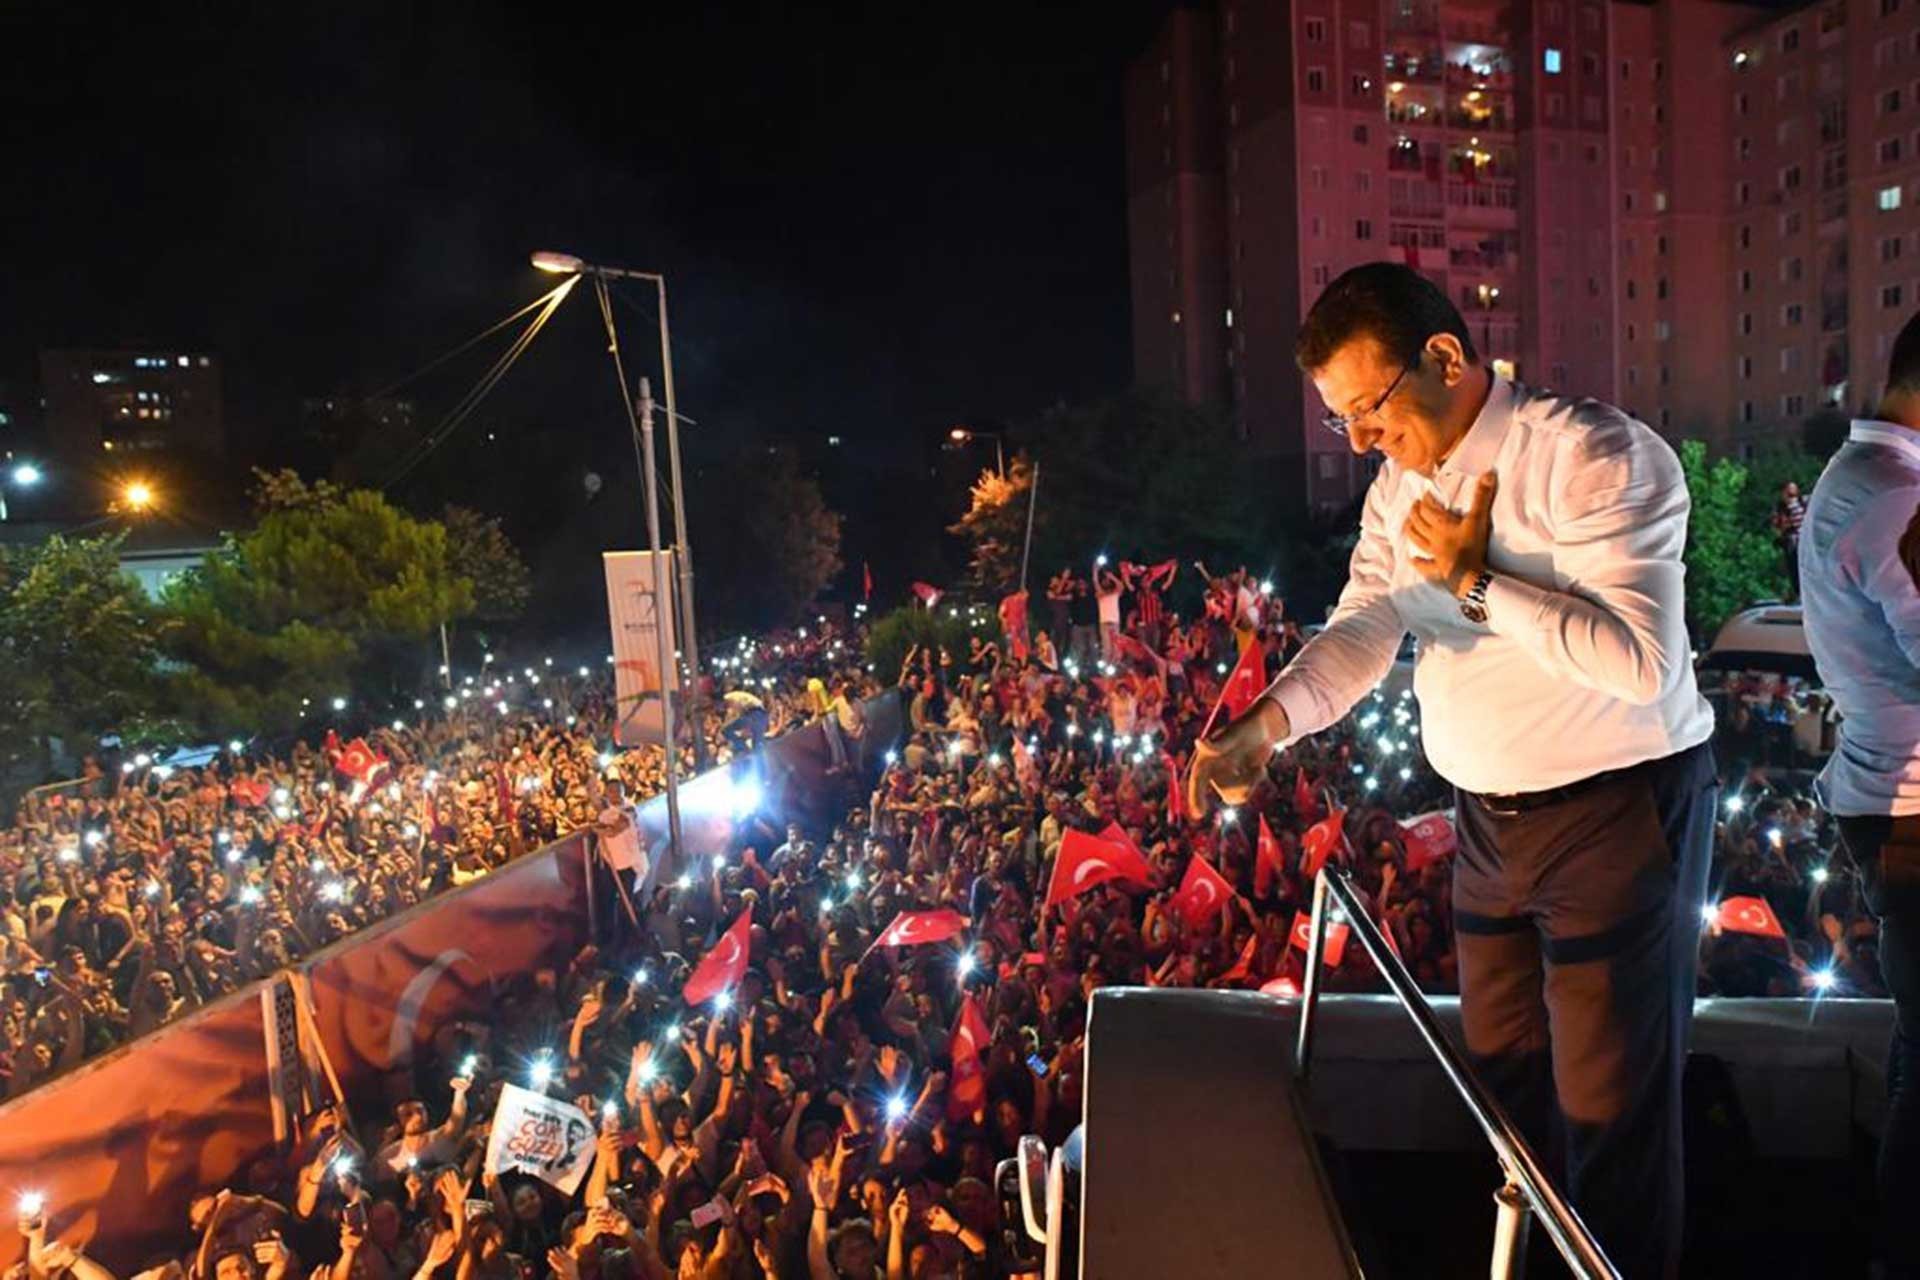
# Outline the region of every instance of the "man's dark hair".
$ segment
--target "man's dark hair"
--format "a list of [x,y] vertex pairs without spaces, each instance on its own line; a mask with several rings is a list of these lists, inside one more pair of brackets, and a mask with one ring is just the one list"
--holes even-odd
[[1886,393],[1902,392],[1907,393],[1920,392],[1920,313],[1916,313],[1903,327],[1894,341],[1889,359],[1886,387]]
[[1404,365],[1414,365],[1430,336],[1445,332],[1459,339],[1468,362],[1479,360],[1464,318],[1443,291],[1426,277],[1404,264],[1377,261],[1350,269],[1334,280],[1314,303],[1296,338],[1295,361],[1307,373],[1324,367],[1336,351],[1357,338],[1371,337],[1380,342],[1390,357]]

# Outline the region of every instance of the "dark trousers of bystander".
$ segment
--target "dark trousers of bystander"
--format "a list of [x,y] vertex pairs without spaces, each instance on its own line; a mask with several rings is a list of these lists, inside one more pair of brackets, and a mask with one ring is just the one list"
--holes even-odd
[[1858,869],[1866,905],[1879,922],[1878,960],[1896,1011],[1887,1064],[1887,1114],[1877,1162],[1877,1177],[1883,1227],[1879,1251],[1888,1264],[1887,1276],[1920,1280],[1920,1229],[1912,1211],[1920,1202],[1920,815],[1840,817],[1838,821],[1843,844]]
[[1469,1057],[1549,1169],[1556,1169],[1578,1212],[1623,1276],[1634,1280],[1678,1276],[1684,1219],[1681,1087],[1695,991],[1696,953],[1710,861],[1718,788],[1711,752],[1704,744],[1665,758],[1602,774],[1551,792],[1519,797],[1456,796],[1460,846],[1454,869],[1453,897],[1464,1036]]

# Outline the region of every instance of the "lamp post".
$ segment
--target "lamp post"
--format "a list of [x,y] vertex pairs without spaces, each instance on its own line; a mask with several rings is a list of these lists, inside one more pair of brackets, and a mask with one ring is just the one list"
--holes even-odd
[[[549,251],[537,251],[530,256],[532,265],[543,272],[586,276],[594,280],[611,344],[613,340],[613,323],[605,283],[609,279],[636,279],[654,284],[659,317],[660,348],[664,389],[669,473],[677,554],[678,604],[685,625],[680,639],[693,693],[688,703],[697,703],[699,665],[691,551],[687,529],[678,436],[679,422],[671,347],[667,293],[663,274],[587,263],[577,256]],[[697,763],[705,765],[705,730],[696,723],[695,750]],[[636,427],[635,451],[641,447]],[[623,375],[622,395],[628,395]],[[677,686],[680,666],[675,664]]]
[[[43,477],[41,470],[33,463],[23,461],[13,466],[10,473],[12,487],[22,490],[30,489],[38,485]],[[0,522],[10,518],[6,498],[5,487],[0,485]]]
[[996,468],[1004,479],[1006,472],[1003,449],[1004,432],[996,431],[982,431],[962,426],[955,426],[948,435],[954,442],[963,444],[982,437],[989,437],[993,439],[996,452]]

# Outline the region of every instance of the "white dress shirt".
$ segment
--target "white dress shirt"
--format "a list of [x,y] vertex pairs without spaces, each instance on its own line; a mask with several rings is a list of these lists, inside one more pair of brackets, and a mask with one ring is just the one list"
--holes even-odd
[[[1696,688],[1684,618],[1682,557],[1690,502],[1677,457],[1652,430],[1612,406],[1533,390],[1495,376],[1487,402],[1467,433],[1430,479],[1387,460],[1368,491],[1347,585],[1329,622],[1267,690],[1285,710],[1296,739],[1334,724],[1386,674],[1405,632],[1419,639],[1414,682],[1427,758],[1440,775],[1466,792],[1506,794],[1544,790],[1693,747],[1712,736],[1713,713]],[[1497,473],[1488,558],[1487,624],[1469,623],[1451,591],[1422,577],[1402,527],[1414,502],[1429,491],[1455,511],[1466,511],[1480,474]]]
[[1920,504],[1920,433],[1892,424],[1855,420],[1848,442],[1832,457],[1814,489],[1802,527],[1799,550],[1805,631],[1821,678],[1842,716],[1837,746],[1819,778],[1819,794],[1828,811],[1841,816],[1904,815],[1920,812],[1920,592],[1899,556],[1898,543]]

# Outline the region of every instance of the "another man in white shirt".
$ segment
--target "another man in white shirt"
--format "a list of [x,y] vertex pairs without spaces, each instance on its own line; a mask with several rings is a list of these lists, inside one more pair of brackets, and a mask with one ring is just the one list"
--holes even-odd
[[1920,316],[1903,328],[1892,349],[1886,389],[1874,419],[1854,421],[1849,439],[1830,460],[1814,491],[1799,529],[1799,575],[1807,638],[1823,682],[1842,716],[1837,745],[1818,781],[1821,800],[1838,821],[1843,844],[1860,872],[1863,897],[1881,924],[1877,957],[1897,1009],[1888,1067],[1888,1110],[1878,1169],[1885,1229],[1882,1244],[1889,1275],[1920,1276],[1920,1231],[1914,1228],[1910,1209],[1920,1198],[1920,587],[1917,582],[1920,498]]
[[1408,267],[1380,262],[1349,271],[1327,288],[1302,327],[1295,354],[1330,409],[1325,425],[1386,458],[1367,495],[1348,582],[1334,615],[1249,712],[1198,748],[1190,785],[1199,804],[1210,786],[1235,803],[1261,778],[1276,748],[1335,723],[1387,673],[1406,632],[1420,639],[1415,681],[1429,763],[1455,787],[1460,846],[1452,885],[1465,1043],[1479,1070],[1544,1157],[1556,1120],[1565,1125],[1565,1186],[1623,1276],[1677,1275],[1682,1224],[1681,1084],[1718,787],[1708,746],[1713,715],[1695,687],[1684,620],[1682,559],[1689,502],[1676,455],[1651,429],[1606,404],[1533,390],[1497,377],[1477,355],[1464,319],[1440,290]]

